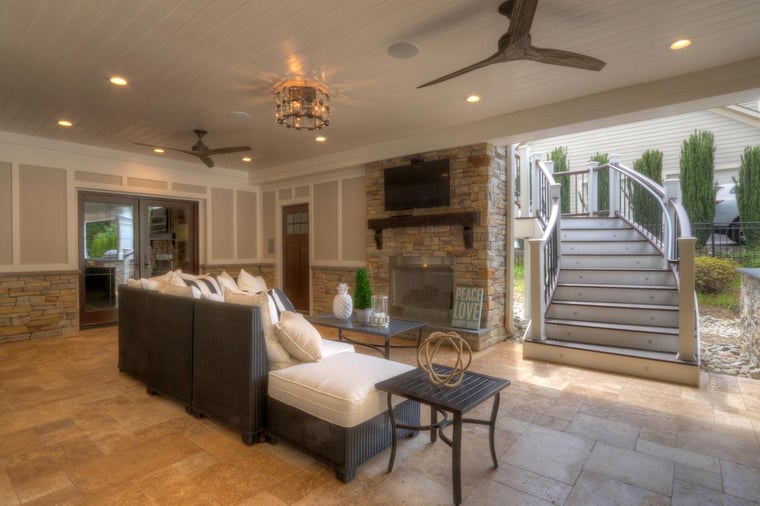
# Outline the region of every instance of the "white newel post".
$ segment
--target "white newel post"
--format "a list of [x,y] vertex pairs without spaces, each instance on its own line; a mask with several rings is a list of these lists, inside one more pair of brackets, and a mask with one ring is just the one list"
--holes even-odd
[[596,168],[600,164],[594,160],[587,163],[588,172],[589,171],[587,195],[588,195],[587,210],[589,216],[596,216],[598,209],[598,182],[597,184],[598,174]]
[[663,228],[666,232],[665,237],[667,254],[670,259],[674,257],[675,242],[675,231],[670,230],[667,228],[669,223],[675,224],[677,221],[674,207],[667,205],[669,201],[676,199],[676,200],[680,200],[680,180],[676,179],[669,179],[664,181],[665,201],[666,207],[670,220],[667,220],[665,216],[663,216]]
[[[621,211],[620,193],[621,177],[619,172],[611,168],[607,169],[609,173],[609,216],[614,217],[616,211]],[[620,163],[621,156],[617,154],[609,155],[609,164],[614,165]]]
[[543,244],[541,239],[529,239],[528,241],[532,268],[530,278],[531,290],[530,337],[535,340],[543,340],[545,337],[545,325],[544,318],[545,306],[543,292],[544,283],[543,254]]
[[695,272],[695,254],[696,237],[688,237],[677,239],[680,259],[679,266],[679,350],[677,358],[684,361],[696,361],[696,341],[695,337],[696,327]]

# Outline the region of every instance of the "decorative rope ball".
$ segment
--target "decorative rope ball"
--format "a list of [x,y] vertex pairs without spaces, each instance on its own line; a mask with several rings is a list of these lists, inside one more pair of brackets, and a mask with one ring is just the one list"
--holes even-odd
[[[471,348],[467,341],[455,332],[433,332],[422,342],[417,351],[417,362],[418,366],[427,372],[430,380],[433,384],[450,388],[458,385],[462,382],[465,372],[470,365],[472,358],[472,353]],[[433,361],[437,353],[442,345],[448,345],[456,352],[456,359],[449,374],[441,374],[435,371],[433,367]]]

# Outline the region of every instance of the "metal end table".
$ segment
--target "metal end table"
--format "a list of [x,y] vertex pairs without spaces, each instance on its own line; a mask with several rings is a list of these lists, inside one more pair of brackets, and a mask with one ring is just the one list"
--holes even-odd
[[[378,383],[374,386],[379,390],[387,392],[387,400],[392,429],[392,446],[388,472],[392,472],[396,454],[397,436],[396,429],[430,430],[430,441],[435,443],[437,436],[452,448],[452,475],[454,504],[461,504],[461,459],[462,423],[488,424],[490,449],[494,467],[498,467],[494,441],[494,430],[500,402],[500,392],[511,384],[510,380],[466,371],[462,383],[452,388],[434,385],[429,379],[427,372],[418,368]],[[431,424],[424,426],[413,426],[397,424],[393,413],[392,396],[396,395],[428,405],[430,409]],[[463,415],[492,397],[494,397],[490,420],[463,418]],[[451,373],[451,368],[435,364],[435,371],[445,375]],[[450,440],[442,431],[449,425],[453,425],[453,436]],[[453,414],[453,420],[448,418],[448,413]],[[444,417],[438,421],[438,413]]]

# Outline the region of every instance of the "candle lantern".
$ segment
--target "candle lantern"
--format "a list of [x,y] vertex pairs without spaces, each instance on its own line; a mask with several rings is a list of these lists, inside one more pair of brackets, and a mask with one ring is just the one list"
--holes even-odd
[[372,295],[372,315],[370,319],[370,325],[377,327],[386,327],[389,325],[388,296],[384,295]]

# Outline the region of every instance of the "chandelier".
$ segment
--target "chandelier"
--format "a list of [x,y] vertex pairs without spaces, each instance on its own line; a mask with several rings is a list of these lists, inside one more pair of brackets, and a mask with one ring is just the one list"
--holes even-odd
[[278,123],[288,128],[312,130],[317,130],[330,125],[330,111],[329,96],[324,87],[316,82],[306,81],[286,81],[279,85],[275,96],[276,104],[276,119]]

